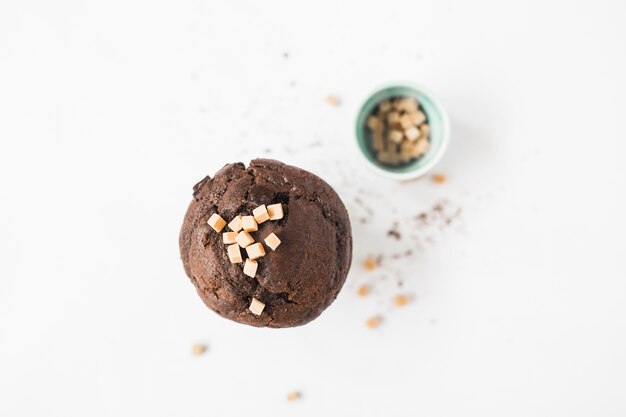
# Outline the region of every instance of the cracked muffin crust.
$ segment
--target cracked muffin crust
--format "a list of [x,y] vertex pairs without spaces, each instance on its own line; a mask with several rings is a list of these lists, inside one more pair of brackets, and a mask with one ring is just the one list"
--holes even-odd
[[[352,240],[350,223],[346,209],[335,191],[320,178],[304,170],[274,160],[258,159],[252,161],[247,169],[242,163],[229,164],[216,173],[213,178],[207,177],[194,186],[193,199],[187,211],[180,236],[180,250],[185,271],[205,304],[223,317],[242,323],[260,327],[291,327],[305,324],[319,316],[336,298],[345,281],[350,266],[352,254]],[[213,212],[229,221],[239,214],[248,214],[259,205],[283,203],[284,217],[277,221],[268,221],[259,225],[255,240],[260,241],[273,232],[281,238],[280,248],[259,259],[256,276],[252,278],[243,273],[241,265],[230,263],[221,234],[214,231],[206,222]],[[261,316],[254,315],[248,308],[253,297],[266,304]]]

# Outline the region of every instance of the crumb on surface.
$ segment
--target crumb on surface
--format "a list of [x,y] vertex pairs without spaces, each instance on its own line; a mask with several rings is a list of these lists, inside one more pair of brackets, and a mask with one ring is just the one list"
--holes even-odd
[[375,328],[379,327],[382,322],[382,318],[379,316],[372,316],[374,317],[370,317],[366,322],[367,327],[371,329],[375,329]]
[[391,229],[387,232],[387,236],[395,239],[396,240],[400,240],[401,238],[401,236],[400,232],[396,229],[396,226],[393,226],[395,227]]
[[207,350],[207,346],[204,344],[200,343],[196,343],[192,345],[192,355],[197,356],[204,354]]
[[363,262],[363,266],[366,271],[371,271],[379,267],[380,265],[380,261],[379,259],[372,256],[368,256]]
[[301,399],[302,395],[301,392],[297,391],[294,391],[287,393],[287,400],[290,401],[297,401],[297,400]]
[[340,105],[341,101],[340,98],[334,95],[328,95],[325,100],[327,104],[334,106],[336,106]]
[[432,175],[432,181],[437,184],[442,184],[446,182],[447,178],[445,174],[439,173],[437,173]]
[[369,285],[361,285],[357,290],[357,292],[358,296],[363,297],[369,295],[371,289]]
[[406,306],[411,300],[411,297],[405,294],[397,294],[399,295],[394,296],[392,300],[394,305],[400,307]]

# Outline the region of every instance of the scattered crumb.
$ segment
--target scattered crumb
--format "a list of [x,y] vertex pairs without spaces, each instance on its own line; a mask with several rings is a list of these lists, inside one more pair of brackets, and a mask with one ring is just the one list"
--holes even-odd
[[366,321],[367,328],[374,329],[380,326],[382,319],[380,316],[374,316],[370,318]]
[[363,297],[369,295],[371,289],[369,285],[363,285],[359,287],[357,291],[358,296]]
[[395,296],[392,300],[394,305],[400,307],[406,306],[411,300],[411,299],[408,295],[400,294]]
[[302,396],[301,392],[297,391],[292,391],[287,394],[287,400],[290,401],[296,401],[300,399],[301,399]]
[[371,256],[368,256],[363,262],[363,266],[366,271],[372,271],[380,266],[380,260]]
[[334,106],[339,106],[341,102],[340,98],[336,96],[332,95],[328,95],[325,100],[327,104]]
[[290,56],[289,52],[283,52],[283,58],[288,59]]
[[437,173],[432,175],[432,181],[437,184],[442,184],[446,182],[447,178],[445,174],[439,173]]
[[203,354],[207,351],[207,347],[205,344],[199,343],[197,343],[192,346],[192,355],[198,356]]
[[391,237],[397,240],[399,240],[401,239],[401,235],[398,229],[398,223],[396,222],[391,229],[387,232],[387,236]]
[[402,253],[396,253],[391,255],[391,259],[395,259],[394,260],[403,258],[404,257],[411,257],[413,254],[413,250],[409,249]]

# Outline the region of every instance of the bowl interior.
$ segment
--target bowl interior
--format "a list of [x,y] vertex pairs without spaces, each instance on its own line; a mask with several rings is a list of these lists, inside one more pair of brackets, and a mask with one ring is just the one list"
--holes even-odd
[[[368,161],[375,166],[390,173],[403,174],[415,173],[431,165],[444,149],[447,133],[447,123],[443,111],[435,101],[416,87],[404,85],[397,85],[383,88],[371,95],[363,105],[358,113],[356,125],[356,136],[359,148]],[[392,166],[381,163],[376,158],[372,143],[372,132],[366,125],[366,121],[381,100],[396,97],[413,97],[417,99],[424,112],[431,127],[430,140],[430,148],[426,154],[408,163],[396,166]]]

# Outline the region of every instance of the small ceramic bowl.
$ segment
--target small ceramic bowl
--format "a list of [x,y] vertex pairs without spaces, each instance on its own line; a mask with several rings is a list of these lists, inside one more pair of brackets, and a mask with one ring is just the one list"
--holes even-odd
[[[443,155],[448,145],[450,132],[450,126],[448,117],[442,106],[433,96],[422,88],[410,83],[393,83],[379,89],[369,96],[359,110],[356,121],[356,140],[359,151],[365,158],[368,165],[380,174],[386,177],[399,180],[413,179],[423,175],[433,168]],[[373,112],[380,101],[397,97],[415,97],[426,115],[431,128],[431,132],[429,138],[430,146],[426,154],[408,163],[396,166],[387,165],[377,161],[372,145],[372,132],[366,125],[366,120]]]

